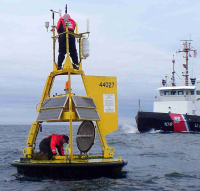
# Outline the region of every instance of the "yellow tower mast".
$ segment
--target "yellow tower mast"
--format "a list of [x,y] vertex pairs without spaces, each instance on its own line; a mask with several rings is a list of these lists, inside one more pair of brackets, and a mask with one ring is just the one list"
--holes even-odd
[[[103,153],[102,157],[107,158],[112,158],[114,155],[115,149],[108,146],[106,140],[104,136],[118,129],[118,118],[117,95],[117,81],[116,77],[88,76],[85,75],[82,69],[82,59],[86,59],[82,54],[82,41],[86,39],[86,35],[90,36],[89,35],[89,31],[82,33],[78,33],[78,26],[76,23],[76,33],[69,32],[66,26],[66,57],[63,69],[59,70],[57,69],[57,65],[55,61],[55,42],[59,35],[55,35],[54,16],[54,11],[50,10],[52,11],[53,24],[52,29],[53,37],[52,35],[53,43],[53,70],[47,78],[41,98],[39,103],[37,106],[37,112],[39,112],[38,118],[32,125],[26,143],[29,146],[23,150],[24,156],[31,159],[34,152],[33,146],[36,140],[40,125],[44,122],[69,122],[70,130],[70,148],[67,148],[70,152],[69,160],[72,161],[74,159],[73,150],[73,121],[85,121],[89,120],[96,121],[96,131],[98,132],[102,145]],[[68,79],[69,93],[63,96],[63,95],[52,97],[50,97],[51,89],[53,85],[55,77],[59,75],[67,75]],[[74,36],[79,39],[79,57],[80,55],[79,69],[77,70],[73,68],[69,55],[69,45],[68,36],[69,34]],[[71,91],[71,75],[81,75],[87,96],[74,96]],[[45,108],[44,104],[46,100],[52,100],[61,97],[67,97],[66,105],[61,107],[53,108]],[[79,106],[75,104],[75,97],[80,97],[84,99],[89,99],[93,101],[96,105],[93,109],[86,106]],[[43,113],[53,111],[61,108],[61,115],[56,119],[42,118]],[[85,118],[80,116],[81,108],[85,112],[89,112]],[[65,14],[67,18],[67,6]],[[95,115],[95,117],[90,117],[90,115]]]

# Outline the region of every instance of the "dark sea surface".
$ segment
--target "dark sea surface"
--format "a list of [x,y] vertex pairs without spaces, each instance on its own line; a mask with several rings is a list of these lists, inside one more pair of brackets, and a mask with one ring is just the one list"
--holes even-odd
[[[106,136],[107,141],[109,146],[113,146],[116,150],[115,157],[121,156],[128,161],[128,165],[123,168],[123,178],[107,178],[103,177],[98,179],[69,181],[63,180],[28,178],[17,174],[17,169],[9,164],[23,156],[22,151],[26,146],[26,140],[31,126],[23,125],[0,125],[0,190],[32,190],[43,191],[58,190],[56,191],[65,190],[94,190],[156,190],[161,191],[174,190],[200,190],[200,134],[184,133],[161,133],[151,132],[142,134],[138,133],[136,127],[128,125],[120,126],[119,130]],[[64,125],[61,126],[43,125],[43,132],[39,133],[37,141],[36,150],[38,150],[38,144],[41,140],[43,138],[52,133],[69,133],[69,127]],[[101,153],[99,146],[99,142],[97,137],[94,147],[91,149],[91,153]],[[78,131],[76,126],[74,129],[74,135]],[[74,143],[74,147],[76,147],[76,143]],[[74,152],[78,152],[75,148]]]

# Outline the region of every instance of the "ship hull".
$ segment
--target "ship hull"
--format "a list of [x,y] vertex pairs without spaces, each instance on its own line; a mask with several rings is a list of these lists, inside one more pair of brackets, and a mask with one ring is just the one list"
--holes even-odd
[[142,132],[147,132],[153,129],[156,130],[160,130],[164,132],[200,132],[200,116],[191,115],[187,115],[170,113],[147,112],[140,111],[138,111],[136,118],[137,127],[139,131],[139,132],[144,133]]

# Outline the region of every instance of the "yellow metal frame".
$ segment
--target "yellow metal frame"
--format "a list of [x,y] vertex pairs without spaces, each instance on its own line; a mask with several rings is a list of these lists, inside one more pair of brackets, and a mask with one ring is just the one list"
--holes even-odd
[[[66,149],[66,153],[69,153],[68,159],[70,161],[78,159],[79,157],[73,155],[73,130],[72,121],[81,121],[74,110],[72,104],[71,81],[71,75],[77,74],[81,75],[87,96],[87,97],[91,97],[96,96],[91,93],[92,90],[90,88],[92,87],[88,82],[92,80],[87,80],[89,76],[86,76],[82,70],[82,58],[83,60],[82,53],[82,39],[86,33],[78,34],[78,27],[76,24],[76,34],[68,31],[68,27],[66,27],[66,46],[67,54],[64,65],[63,69],[57,71],[57,65],[55,61],[55,43],[57,36],[55,36],[55,26],[52,26],[53,40],[53,70],[47,78],[41,98],[39,103],[37,107],[37,112],[39,112],[42,104],[44,100],[50,97],[51,90],[54,82],[55,77],[58,75],[68,75],[69,94],[68,95],[69,111],[64,111],[61,117],[58,121],[65,121],[69,122],[70,128],[70,142]],[[73,69],[71,61],[69,55],[69,48],[68,37],[69,33],[79,39],[79,51],[80,57],[79,70]],[[24,157],[31,158],[34,151],[33,146],[35,143],[39,129],[40,122],[35,121],[31,126],[29,134],[26,142],[29,146],[23,150]],[[109,132],[105,132],[101,127],[101,121],[97,121],[96,130],[98,133],[101,142],[100,147],[101,145],[104,155],[100,157],[111,159],[114,155],[115,149],[108,146],[106,141],[105,136]],[[55,159],[66,159],[67,156],[63,157],[55,157]],[[97,110],[103,117],[102,111],[97,109]],[[117,128],[112,129],[111,132],[119,128],[117,123]],[[117,121],[116,114],[113,119]]]

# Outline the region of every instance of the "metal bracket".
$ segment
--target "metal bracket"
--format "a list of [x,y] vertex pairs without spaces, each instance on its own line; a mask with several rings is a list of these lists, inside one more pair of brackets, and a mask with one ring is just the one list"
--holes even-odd
[[104,150],[104,157],[107,158],[112,158],[114,156],[115,150],[113,147],[106,147]]

